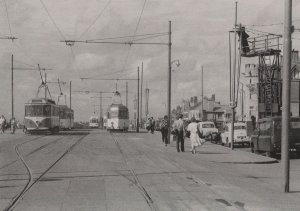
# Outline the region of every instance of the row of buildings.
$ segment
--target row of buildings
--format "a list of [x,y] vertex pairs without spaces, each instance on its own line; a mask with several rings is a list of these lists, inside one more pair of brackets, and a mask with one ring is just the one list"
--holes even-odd
[[[238,108],[235,116],[237,120],[251,122],[252,120],[261,118],[261,113],[264,112],[265,106],[258,98],[262,96],[258,92],[260,81],[258,72],[259,66],[258,64],[246,64],[241,73],[242,75],[240,84]],[[199,120],[210,121],[214,121],[220,129],[225,123],[232,120],[232,111],[229,105],[225,105],[216,100],[215,93],[210,98],[206,97],[203,98],[203,105],[197,96],[193,96],[188,100],[184,100],[178,112],[182,112],[184,114],[184,118],[189,119],[193,117]],[[291,116],[300,117],[300,67],[299,52],[292,50],[292,63],[291,96]],[[173,110],[174,114],[178,108]],[[279,109],[276,110],[282,110],[279,104]],[[281,111],[276,111],[279,115]],[[280,60],[280,67],[282,63]]]

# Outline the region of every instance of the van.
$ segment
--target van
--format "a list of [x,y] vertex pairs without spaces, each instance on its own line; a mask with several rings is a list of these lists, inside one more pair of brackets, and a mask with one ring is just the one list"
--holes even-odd
[[[277,153],[281,153],[281,129],[282,129],[281,125],[282,117],[269,117],[258,120],[256,129],[251,137],[251,142],[252,152],[266,153],[267,156],[271,157],[275,157]],[[298,155],[299,157],[300,149],[300,118],[291,118],[290,127],[290,135],[289,133],[290,141],[290,151]]]

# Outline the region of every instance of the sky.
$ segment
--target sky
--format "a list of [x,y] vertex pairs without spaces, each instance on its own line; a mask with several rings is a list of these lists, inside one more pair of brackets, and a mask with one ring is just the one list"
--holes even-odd
[[[83,80],[79,78],[104,79],[137,79],[137,68],[143,64],[143,90],[146,86],[150,89],[149,104],[150,115],[156,117],[166,114],[167,92],[168,48],[164,45],[138,45],[75,43],[70,47],[60,40],[94,40],[98,39],[158,33],[164,33],[168,31],[168,23],[172,20],[172,61],[177,59],[181,62],[179,68],[173,63],[172,70],[172,107],[179,105],[183,99],[188,99],[192,96],[201,96],[201,66],[204,70],[204,95],[209,97],[214,93],[217,100],[225,104],[229,103],[228,32],[234,27],[235,1],[227,0],[72,0],[1,0],[0,5],[0,36],[13,36],[17,38],[14,42],[1,38],[0,53],[0,113],[8,118],[11,113],[11,55],[14,54],[14,93],[15,115],[17,119],[24,119],[24,104],[31,98],[35,97],[41,81],[39,73],[36,69],[39,64],[43,68],[47,68],[47,81],[56,82],[57,78],[68,83],[61,87],[63,92],[67,95],[66,102],[69,106],[69,81],[72,81],[72,91],[112,92],[116,90],[116,81]],[[238,22],[252,29],[279,34],[283,33],[283,0],[239,0],[238,5]],[[87,121],[94,111],[99,113],[99,95],[95,93],[72,92],[72,107],[75,112],[75,121]],[[128,81],[129,87],[129,112],[133,114],[133,101],[137,94],[137,81]],[[293,17],[295,28],[300,28],[300,15],[295,12],[300,10],[300,2],[293,1]],[[57,101],[60,91],[57,83],[49,83],[48,85],[53,99]],[[139,41],[144,42],[168,43],[167,35]],[[117,86],[122,95],[123,104],[125,104],[125,80],[119,80]],[[242,58],[242,66],[247,63],[257,63],[257,58],[252,59]],[[293,39],[293,49],[300,49],[300,40]],[[109,98],[103,98],[104,108],[111,103]],[[294,32],[293,37],[300,37],[299,32]],[[128,39],[114,39],[113,41],[128,41]],[[60,97],[60,103],[65,104],[64,99]],[[110,98],[111,94],[102,94]],[[143,113],[145,101],[144,97],[143,102]]]

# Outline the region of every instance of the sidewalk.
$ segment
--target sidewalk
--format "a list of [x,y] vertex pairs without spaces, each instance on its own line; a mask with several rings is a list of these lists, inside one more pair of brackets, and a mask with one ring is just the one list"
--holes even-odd
[[198,153],[202,155],[205,154],[210,155],[208,159],[211,161],[216,162],[226,163],[247,164],[260,164],[275,163],[279,162],[276,159],[257,154],[245,151],[239,150],[241,149],[236,148],[233,150],[230,148],[219,145],[213,144],[209,142],[206,142],[202,147],[198,147]]

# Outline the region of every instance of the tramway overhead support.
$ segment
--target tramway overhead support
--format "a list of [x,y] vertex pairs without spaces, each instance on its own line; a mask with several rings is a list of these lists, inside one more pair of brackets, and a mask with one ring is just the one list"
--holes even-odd
[[[99,40],[64,40],[60,42],[64,42],[67,46],[72,46],[76,43],[80,43],[99,44],[109,44],[130,45],[128,46],[135,45],[155,45],[159,46],[160,45],[164,46],[168,46],[168,78],[167,82],[168,92],[167,100],[168,104],[168,124],[169,128],[168,133],[168,139],[170,142],[171,118],[171,64],[171,48],[172,44],[171,39],[171,21],[169,21],[168,32],[166,33],[160,33],[160,35],[158,35],[159,33],[156,34],[157,36],[168,35],[168,42],[164,43],[156,42],[135,42],[139,40],[145,39],[145,37],[143,38],[134,40],[133,38],[134,38],[140,35],[131,36],[127,36],[127,38],[129,38],[133,40],[123,42],[121,41],[102,41],[105,39]],[[139,124],[139,120],[137,120],[137,129]],[[152,37],[156,37],[152,33]],[[147,38],[151,38],[150,36]],[[137,131],[138,133],[138,128]]]

